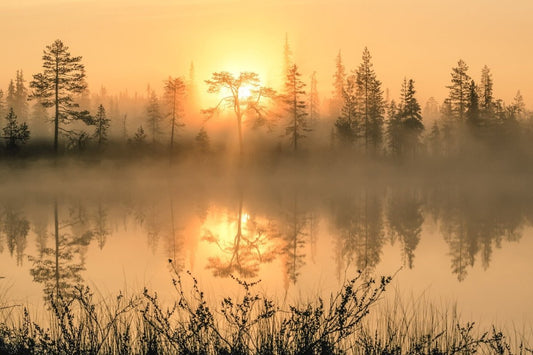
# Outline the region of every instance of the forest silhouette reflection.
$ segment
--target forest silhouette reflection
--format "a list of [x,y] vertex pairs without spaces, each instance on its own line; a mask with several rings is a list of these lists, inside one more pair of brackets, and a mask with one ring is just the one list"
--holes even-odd
[[[531,224],[533,213],[533,196],[518,185],[501,184],[495,179],[493,183],[477,184],[475,179],[459,184],[452,181],[430,184],[406,178],[384,180],[355,176],[335,180],[298,174],[278,173],[268,178],[242,174],[237,177],[169,178],[126,169],[122,174],[136,177],[126,181],[98,173],[100,181],[96,185],[92,174],[79,174],[76,179],[65,179],[65,184],[47,189],[28,185],[24,179],[7,183],[2,197],[3,205],[0,241],[3,269],[16,265],[8,276],[30,275],[33,282],[40,284],[45,298],[51,293],[60,291],[66,294],[88,274],[93,281],[104,271],[101,267],[87,268],[87,262],[107,264],[101,260],[90,260],[96,251],[105,252],[110,240],[125,256],[138,248],[140,255],[151,255],[163,260],[170,259],[176,270],[205,270],[215,277],[263,278],[266,273],[282,282],[285,289],[298,284],[306,266],[317,264],[340,279],[347,268],[373,270],[383,262],[384,250],[393,247],[399,252],[404,268],[413,269],[427,256],[417,252],[421,242],[434,243],[436,233],[439,244],[438,254],[446,257],[449,271],[457,281],[465,281],[474,266],[480,266],[489,273],[494,250],[531,237],[525,231]],[[22,197],[17,193],[24,189],[29,192]]]

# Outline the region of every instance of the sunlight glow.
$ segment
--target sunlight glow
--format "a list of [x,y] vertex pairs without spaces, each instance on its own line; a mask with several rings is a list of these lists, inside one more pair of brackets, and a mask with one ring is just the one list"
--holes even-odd
[[241,100],[245,100],[249,99],[252,95],[252,91],[253,89],[251,86],[247,85],[240,87],[239,92],[239,99]]

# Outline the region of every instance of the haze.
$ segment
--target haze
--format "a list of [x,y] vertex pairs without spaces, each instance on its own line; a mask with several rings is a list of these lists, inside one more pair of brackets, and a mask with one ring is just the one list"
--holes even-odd
[[288,34],[295,60],[306,79],[315,69],[318,74],[318,89],[323,98],[331,93],[335,56],[340,48],[347,70],[358,67],[364,45],[370,49],[377,75],[392,97],[397,97],[403,76],[411,77],[416,81],[419,99],[422,104],[433,95],[440,103],[446,97],[451,68],[460,57],[469,65],[472,78],[478,79],[483,65],[488,65],[493,73],[495,96],[509,103],[519,89],[527,105],[533,100],[531,50],[527,44],[533,33],[530,23],[533,6],[532,1],[522,0],[509,3],[497,1],[352,1],[220,1],[210,0],[188,1],[162,1],[129,0],[97,1],[24,0],[0,3],[0,26],[3,48],[0,82],[4,88],[18,69],[23,69],[27,79],[40,70],[43,48],[59,37],[69,45],[73,54],[82,56],[87,69],[89,88],[95,92],[103,85],[110,91],[144,92],[147,83],[160,90],[161,82],[170,75],[187,75],[190,63],[194,61],[198,83],[204,81],[214,71],[227,70],[236,72],[248,70],[257,72],[268,85],[277,86],[279,82],[284,36]]

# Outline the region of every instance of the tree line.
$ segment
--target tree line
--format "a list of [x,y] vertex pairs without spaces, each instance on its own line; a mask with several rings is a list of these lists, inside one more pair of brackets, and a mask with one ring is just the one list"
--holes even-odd
[[[478,83],[470,76],[467,65],[462,59],[452,68],[447,97],[440,106],[434,98],[429,99],[423,111],[416,97],[415,80],[406,77],[400,85],[400,98],[392,99],[385,94],[372,62],[372,57],[368,48],[364,48],[360,64],[352,72],[347,72],[340,50],[336,58],[331,97],[321,100],[318,93],[317,72],[312,72],[307,84],[294,60],[287,36],[283,51],[283,86],[278,90],[263,86],[257,73],[247,72],[236,74],[222,71],[214,73],[206,82],[208,93],[219,95],[219,102],[213,107],[200,109],[192,104],[195,99],[194,67],[191,65],[188,81],[183,77],[170,77],[163,83],[163,95],[158,96],[150,86],[136,113],[138,123],[133,134],[128,134],[128,112],[120,113],[118,101],[127,101],[127,97],[106,100],[105,88],[96,99],[97,105],[91,107],[85,71],[81,56],[72,56],[68,47],[59,39],[44,48],[41,72],[33,75],[28,88],[22,70],[17,71],[15,79],[10,81],[6,95],[0,90],[0,116],[6,119],[3,130],[6,152],[14,155],[30,138],[30,128],[27,123],[31,121],[32,133],[43,129],[43,121],[52,122],[53,154],[65,149],[81,151],[91,146],[101,153],[111,141],[110,127],[115,126],[115,134],[133,152],[150,147],[165,147],[173,155],[179,145],[178,135],[186,115],[194,116],[201,124],[192,144],[202,153],[211,152],[209,125],[209,120],[224,111],[229,111],[235,118],[240,155],[254,147],[245,147],[244,130],[256,130],[265,126],[275,142],[286,150],[298,151],[312,147],[317,136],[329,134],[329,145],[332,150],[345,150],[369,157],[385,157],[398,160],[415,159],[422,156],[441,157],[459,156],[477,149],[500,150],[521,149],[531,133],[531,114],[526,111],[523,99],[519,91],[511,105],[493,96],[493,79],[489,68],[484,65]],[[428,118],[433,124],[427,129]],[[326,102],[328,109],[321,108]]]

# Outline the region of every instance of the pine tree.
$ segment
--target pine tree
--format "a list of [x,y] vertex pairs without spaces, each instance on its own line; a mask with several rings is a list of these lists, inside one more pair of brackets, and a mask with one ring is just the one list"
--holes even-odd
[[381,82],[376,77],[371,61],[371,54],[365,46],[362,58],[363,61],[356,72],[357,94],[357,108],[359,119],[361,123],[364,141],[365,153],[369,152],[371,147],[375,153],[378,150],[382,140],[383,130],[383,124],[384,106],[383,93],[381,89]]
[[343,94],[345,82],[346,78],[345,67],[342,62],[341,50],[340,49],[336,58],[336,69],[335,73],[333,77],[333,86],[331,110],[334,117],[340,115],[340,112],[343,105],[344,98]]
[[8,109],[13,108],[15,111],[16,104],[15,85],[13,80],[10,80],[7,91],[6,102],[7,106],[7,110],[10,110]]
[[401,121],[398,114],[398,109],[396,104],[394,100],[391,100],[387,110],[387,116],[388,116],[386,132],[387,138],[388,149],[391,155],[396,157],[401,154],[401,128]]
[[478,88],[473,80],[472,80],[470,84],[469,100],[468,101],[466,115],[467,122],[469,123],[470,127],[479,129],[481,125],[479,103]]
[[98,146],[101,147],[107,140],[108,130],[110,126],[111,119],[107,118],[105,108],[100,104],[97,109],[97,113],[94,119],[94,124],[96,128],[93,136],[97,141]]
[[341,111],[341,115],[336,119],[335,125],[336,135],[343,144],[348,145],[352,144],[360,135],[360,125],[357,119],[357,84],[355,75],[350,75],[346,80],[346,84],[342,90],[343,105]]
[[[285,39],[283,51],[283,72],[282,74],[285,79],[289,73],[290,70],[293,65],[292,60],[292,51],[290,47],[288,38],[288,34],[286,32],[285,37]],[[289,88],[285,88],[286,93],[288,89]]]
[[143,128],[141,124],[137,130],[134,135],[133,138],[128,140],[128,144],[129,143],[137,147],[139,147],[145,144],[146,142],[147,137]]
[[518,90],[513,100],[513,104],[511,106],[514,113],[518,119],[522,118],[525,112],[525,104],[522,96],[520,90]]
[[29,140],[30,134],[28,127],[26,123],[18,123],[16,115],[12,107],[10,109],[8,115],[5,117],[7,121],[6,125],[3,129],[4,138],[6,141],[6,147],[8,151],[13,152],[17,150],[21,144],[25,144]]
[[23,75],[23,71],[18,69],[16,73],[15,90],[15,104],[14,106],[15,112],[19,118],[26,120],[28,117],[29,106],[28,105],[28,91],[25,85],[25,81]]
[[290,69],[286,79],[285,86],[288,90],[284,100],[286,107],[285,109],[288,114],[289,123],[286,128],[286,133],[285,135],[290,137],[290,140],[293,146],[295,152],[298,148],[298,143],[300,139],[305,137],[305,132],[310,131],[307,127],[307,120],[306,103],[302,98],[305,94],[304,88],[306,84],[301,81],[297,66],[293,65]]
[[147,119],[147,123],[150,128],[152,139],[152,143],[155,144],[159,135],[161,134],[161,129],[160,124],[161,126],[162,117],[160,109],[159,101],[154,91],[151,91],[149,98],[148,104],[146,108]]
[[171,126],[170,149],[171,153],[173,150],[175,133],[175,129],[184,126],[184,124],[178,121],[179,118],[182,113],[183,109],[183,98],[185,94],[186,86],[184,80],[181,78],[175,78],[169,77],[165,83],[164,99],[165,99],[166,106],[169,112],[168,113],[171,119]]
[[467,104],[469,100],[471,78],[467,73],[468,67],[463,60],[459,60],[457,66],[457,67],[452,68],[451,78],[451,85],[447,86],[450,91],[448,96],[451,107],[451,113],[453,118],[463,121],[466,117]]
[[207,132],[204,127],[202,127],[197,135],[196,134],[195,140],[198,147],[201,153],[206,153],[209,151],[210,147],[210,141]]
[[489,68],[485,65],[482,70],[481,77],[481,84],[479,88],[479,93],[480,91],[479,98],[480,108],[484,113],[488,114],[492,113],[493,109],[493,82],[492,75]]
[[404,152],[409,151],[414,155],[420,142],[420,136],[424,128],[422,121],[421,108],[417,100],[414,96],[416,92],[414,88],[414,80],[410,79],[404,79],[401,91],[402,94],[400,107],[398,115],[401,122],[403,136],[402,139],[402,151]]
[[437,156],[442,153],[441,152],[441,136],[439,127],[436,121],[434,121],[428,139],[429,147],[433,156]]
[[82,93],[87,87],[85,80],[85,69],[81,62],[81,57],[72,57],[67,47],[59,39],[44,49],[43,60],[43,72],[33,76],[30,86],[33,90],[30,97],[38,100],[45,108],[54,107],[54,152],[58,152],[59,123],[67,123],[75,119],[79,119],[79,113],[75,109],[80,106],[73,99],[73,95]]
[[309,118],[312,123],[316,122],[316,121],[319,117],[319,99],[318,95],[317,84],[316,71],[314,71],[311,77],[310,89],[309,98]]

